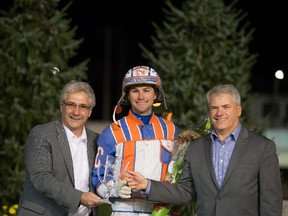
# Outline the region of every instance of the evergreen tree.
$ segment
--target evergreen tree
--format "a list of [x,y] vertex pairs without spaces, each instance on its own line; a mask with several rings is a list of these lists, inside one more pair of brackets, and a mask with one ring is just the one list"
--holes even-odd
[[[173,120],[180,128],[184,128],[200,122],[207,116],[206,92],[215,85],[229,83],[234,84],[238,89],[242,97],[244,106],[251,87],[250,82],[250,77],[251,71],[256,59],[256,55],[250,53],[248,45],[252,39],[253,30],[246,18],[246,14],[234,7],[235,1],[233,4],[225,5],[224,0],[184,0],[181,10],[173,5],[170,1],[166,1],[165,18],[161,26],[154,23],[156,35],[151,37],[153,50],[149,50],[140,43],[143,55],[160,74],[163,82],[168,107],[173,113]],[[246,112],[245,107],[243,112]]]
[[59,92],[63,85],[74,79],[80,79],[85,80],[88,60],[76,64],[72,66],[71,60],[76,55],[76,51],[83,39],[74,39],[75,35],[76,27],[70,27],[71,20],[65,17],[69,5],[60,10],[58,6],[59,0],[15,0],[7,12],[1,11],[0,24],[0,80],[1,86],[0,109],[0,128],[1,132],[0,143],[0,204],[7,203],[17,203],[21,194],[25,172],[25,167],[23,155],[23,147],[30,129],[37,124],[47,122],[53,120],[59,116],[59,111],[58,99]]

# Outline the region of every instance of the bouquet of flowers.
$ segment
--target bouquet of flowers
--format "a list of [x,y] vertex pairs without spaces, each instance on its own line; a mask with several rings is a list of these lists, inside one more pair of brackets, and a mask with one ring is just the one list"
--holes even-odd
[[[201,123],[199,127],[195,127],[194,129],[188,129],[181,132],[179,134],[175,142],[173,150],[173,155],[172,160],[168,166],[168,170],[165,181],[171,183],[175,183],[179,181],[180,177],[184,164],[184,158],[188,145],[194,140],[206,134],[210,133],[211,129],[211,123],[209,119],[210,118],[206,118],[202,124]],[[165,205],[159,204],[161,205],[156,205],[153,212],[152,211],[152,216],[165,216],[171,211],[172,207],[171,205]]]

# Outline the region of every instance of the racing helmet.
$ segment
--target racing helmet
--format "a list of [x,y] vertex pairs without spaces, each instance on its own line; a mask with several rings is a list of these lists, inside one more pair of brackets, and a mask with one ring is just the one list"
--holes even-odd
[[123,104],[127,104],[128,102],[127,97],[130,87],[134,85],[141,84],[149,84],[154,86],[156,91],[158,92],[158,95],[154,102],[160,102],[160,103],[164,101],[164,96],[161,79],[157,72],[152,68],[147,66],[137,66],[132,68],[131,68],[125,75],[123,79],[122,86],[122,96],[118,102],[118,105]]
[[158,74],[153,68],[146,66],[137,66],[132,68],[125,74],[125,75],[123,79],[122,86],[122,95],[120,99],[118,100],[117,105],[116,105],[114,110],[113,117],[114,123],[115,121],[115,114],[117,107],[123,105],[127,105],[130,103],[127,96],[128,96],[129,90],[131,86],[141,84],[148,84],[153,85],[155,89],[158,93],[157,95],[158,95],[154,102],[155,103],[162,103],[163,101],[164,107],[166,110],[167,108],[165,98],[164,91],[162,87],[162,82],[159,75]]

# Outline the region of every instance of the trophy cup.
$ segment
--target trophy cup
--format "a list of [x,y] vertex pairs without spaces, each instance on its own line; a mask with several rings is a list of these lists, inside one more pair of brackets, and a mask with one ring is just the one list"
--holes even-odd
[[[117,182],[123,178],[123,176],[127,169],[129,164],[129,161],[122,160],[118,160],[115,156],[109,155],[108,154],[106,158],[106,162],[104,165],[102,164],[98,167],[97,172],[98,178],[102,184],[106,186],[107,190],[106,189],[105,195],[103,201],[108,204],[112,204],[109,199],[111,196],[112,189],[115,188],[117,191]],[[104,170],[104,174],[101,174],[100,169]]]

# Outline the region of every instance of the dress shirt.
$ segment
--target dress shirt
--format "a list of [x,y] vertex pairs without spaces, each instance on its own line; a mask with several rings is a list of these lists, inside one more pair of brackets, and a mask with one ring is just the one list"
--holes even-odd
[[232,154],[241,129],[241,124],[239,124],[235,130],[228,136],[227,136],[223,142],[221,141],[215,131],[214,129],[211,134],[212,146],[213,161],[214,169],[219,188],[221,188],[229,163]]
[[[69,144],[72,157],[74,174],[75,184],[75,188],[83,192],[88,192],[89,190],[89,167],[87,149],[87,137],[85,127],[83,127],[83,131],[80,137],[75,136],[66,126],[64,126],[67,136]],[[88,216],[90,213],[91,211],[92,210],[82,205],[80,205],[77,211],[74,215],[75,216]]]

